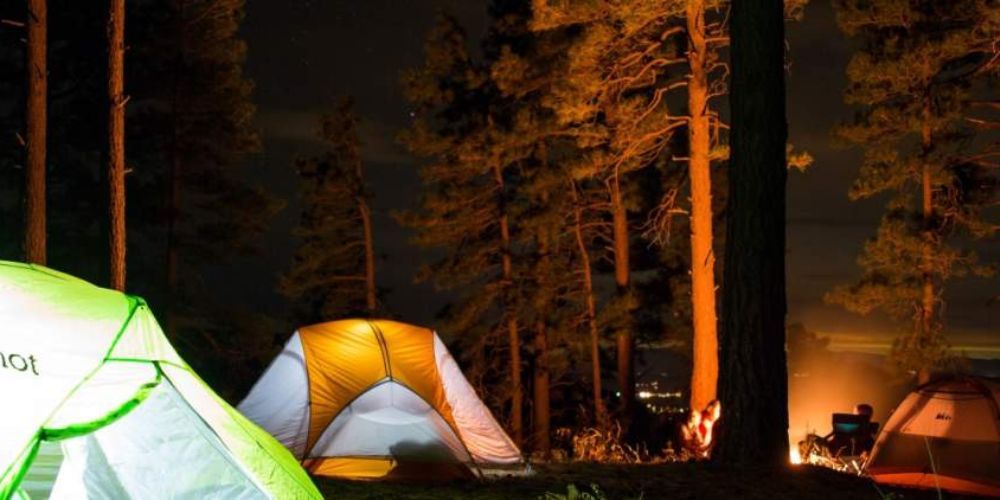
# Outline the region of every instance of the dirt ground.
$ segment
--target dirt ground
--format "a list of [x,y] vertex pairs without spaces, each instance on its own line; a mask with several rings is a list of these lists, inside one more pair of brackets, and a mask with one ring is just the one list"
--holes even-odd
[[[316,481],[326,498],[377,499],[488,499],[503,500],[526,499],[566,500],[615,499],[833,499],[886,499],[899,500],[939,498],[937,492],[880,489],[868,480],[819,468],[804,466],[778,473],[759,470],[727,470],[704,464],[682,463],[655,465],[621,466],[576,463],[537,466],[533,475],[529,477],[437,484],[396,484],[336,481],[318,477]],[[595,484],[602,494],[595,496],[569,496],[569,484],[581,492],[587,492]],[[942,498],[956,498],[945,494]]]

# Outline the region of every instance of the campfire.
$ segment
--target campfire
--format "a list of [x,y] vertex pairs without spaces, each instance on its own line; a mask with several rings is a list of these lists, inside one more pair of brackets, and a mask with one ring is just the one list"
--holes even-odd
[[798,465],[802,464],[802,459],[801,454],[797,446],[792,446],[794,447],[790,447],[789,453],[790,457],[790,463],[793,465]]

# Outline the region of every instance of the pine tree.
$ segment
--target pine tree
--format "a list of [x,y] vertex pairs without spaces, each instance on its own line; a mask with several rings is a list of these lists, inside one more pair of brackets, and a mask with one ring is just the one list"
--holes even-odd
[[[68,0],[48,0],[45,19],[47,24],[46,83],[47,88],[45,158],[47,173],[45,181],[45,244],[46,264],[96,282],[107,283],[108,246],[107,231],[106,165],[104,153],[107,143],[107,99],[106,4],[72,2]],[[29,17],[26,2],[5,2],[0,8],[0,17],[9,22],[0,27],[0,69],[0,133],[6,146],[0,149],[0,174],[3,192],[0,196],[0,233],[6,236],[0,244],[5,259],[22,260],[26,258],[25,236],[27,232],[27,166],[25,152],[27,139],[28,47],[24,42]]]
[[297,319],[300,324],[311,324],[330,318],[360,314],[371,315],[378,310],[371,206],[372,194],[365,181],[358,128],[359,122],[352,98],[342,97],[332,112],[321,117],[319,137],[330,149],[320,156],[296,160],[295,168],[302,181],[304,207],[296,235],[302,240],[295,254],[292,268],[282,279],[281,290],[299,305],[300,313]]
[[[247,48],[238,36],[244,2],[233,0],[137,0],[129,5],[124,77],[131,98],[126,109],[128,156],[128,289],[147,298],[162,314],[176,344],[217,386],[243,382],[233,369],[248,360],[253,331],[230,326],[240,307],[206,272],[250,251],[277,204],[247,181],[246,156],[258,148],[250,93],[253,86],[241,71]],[[107,23],[109,3],[48,0],[48,194],[48,263],[54,267],[95,282],[106,282],[109,272],[108,162],[110,157],[109,142]],[[7,236],[0,245],[4,258],[22,259],[19,235],[24,234],[24,158],[16,137],[25,137],[26,51],[24,30],[5,25],[0,31],[0,135],[8,141],[0,150],[0,233]],[[0,2],[0,18],[15,20],[27,19],[26,3]],[[178,265],[168,266],[167,247],[172,249]],[[167,269],[174,278],[167,293]]]
[[131,249],[129,267],[135,289],[163,311],[165,330],[186,358],[217,385],[227,390],[243,383],[241,370],[254,364],[259,351],[244,348],[257,342],[260,330],[239,330],[232,328],[232,316],[254,313],[232,298],[224,284],[211,280],[210,270],[257,251],[256,243],[279,204],[249,180],[247,156],[259,149],[259,139],[253,123],[255,108],[251,100],[252,84],[242,71],[247,49],[238,32],[243,18],[244,0],[139,0],[130,8],[125,80],[129,82],[128,130],[126,140],[129,145],[129,229]]
[[552,2],[535,0],[533,27],[540,32],[566,28],[580,32],[575,42],[566,52],[566,62],[561,80],[546,101],[567,136],[575,137],[581,153],[574,170],[589,171],[590,177],[607,187],[606,208],[611,227],[610,241],[616,297],[605,309],[616,337],[618,383],[621,393],[621,414],[626,424],[632,412],[634,396],[635,313],[638,304],[632,281],[632,259],[633,229],[629,213],[637,207],[635,186],[628,180],[632,173],[649,165],[665,151],[677,129],[684,125],[684,119],[669,112],[664,94],[684,83],[669,80],[668,69],[683,62],[682,58],[669,55],[670,35],[680,31],[662,24],[663,5],[638,1],[616,2]]
[[201,274],[206,266],[253,250],[253,238],[260,234],[277,206],[263,191],[246,183],[242,168],[246,155],[259,149],[259,139],[252,122],[255,108],[251,101],[252,84],[242,72],[247,46],[237,33],[243,18],[244,0],[142,0],[132,11],[132,23],[137,25],[129,57],[143,63],[129,65],[131,123],[128,140],[134,153],[130,157],[136,171],[134,202],[143,204],[130,212],[143,214],[141,220],[158,222],[135,228],[146,232],[141,239],[163,246],[142,251],[151,262],[144,263],[151,273],[162,273],[157,282],[164,283],[167,333],[177,336],[196,323],[203,331],[210,314],[202,306],[204,295],[213,293]]
[[[465,33],[453,18],[441,15],[425,41],[425,65],[404,74],[403,84],[407,97],[414,107],[414,123],[400,138],[409,150],[428,161],[421,169],[424,191],[419,209],[400,215],[402,222],[416,230],[415,242],[420,246],[445,250],[445,256],[421,271],[419,278],[432,281],[441,288],[460,291],[462,297],[447,312],[450,331],[460,332],[472,355],[469,373],[474,382],[481,386],[498,379],[506,390],[489,392],[498,396],[489,401],[496,406],[508,406],[513,439],[520,444],[523,440],[524,385],[522,379],[522,324],[519,318],[521,300],[521,267],[514,257],[515,237],[510,214],[513,191],[511,183],[513,162],[507,157],[517,150],[503,144],[498,122],[505,114],[490,100],[496,96],[496,89],[489,85],[488,65],[474,60],[469,53]],[[504,351],[507,359],[490,354]]]
[[843,140],[865,148],[864,162],[849,195],[856,200],[888,193],[892,196],[876,236],[866,244],[858,261],[863,271],[859,282],[837,288],[827,298],[863,315],[878,309],[911,326],[894,342],[893,359],[902,371],[916,372],[921,383],[929,380],[931,371],[948,361],[948,343],[942,334],[943,289],[949,280],[971,274],[987,275],[990,270],[977,264],[976,254],[960,242],[994,236],[1000,226],[983,218],[983,209],[996,201],[998,181],[995,164],[1000,154],[997,144],[983,141],[989,122],[979,115],[978,104],[996,100],[995,92],[984,83],[998,72],[996,41],[1000,35],[1000,4],[985,0],[942,2],[927,0],[898,0],[877,3],[841,0],[836,3],[840,28],[861,41],[861,46],[849,64],[846,103],[862,107],[853,123],[842,126],[837,133]]
[[[690,192],[690,252],[693,351],[690,408],[695,411],[705,408],[716,396],[718,370],[715,263],[712,194],[713,186],[711,170],[712,162],[723,157],[718,151],[721,145],[719,141],[721,122],[719,115],[712,109],[711,98],[724,95],[725,83],[723,79],[729,66],[719,58],[718,48],[728,42],[722,17],[729,14],[721,12],[720,3],[701,0],[688,0],[686,7],[687,58],[690,75],[687,82],[687,116],[688,167]],[[708,14],[714,14],[715,20],[707,23]]]
[[[504,98],[508,116],[498,134],[511,152],[527,152],[526,156],[514,157],[517,186],[513,212],[515,224],[526,237],[518,245],[525,266],[528,307],[522,312],[526,324],[534,324],[533,372],[535,451],[543,455],[549,453],[551,421],[562,416],[552,408],[571,408],[578,405],[577,400],[553,392],[552,387],[562,384],[577,384],[584,376],[572,368],[576,359],[589,357],[592,365],[593,419],[598,426],[608,424],[601,388],[600,332],[590,259],[594,232],[591,226],[594,211],[584,205],[592,201],[577,196],[579,157],[575,139],[559,124],[553,109],[546,104],[563,78],[564,53],[576,37],[572,30],[557,29],[540,32],[531,29],[532,12],[530,1],[514,0],[494,3],[492,11],[496,26],[487,38],[485,52],[491,63],[490,78]],[[566,281],[565,275],[580,274],[580,280]]]

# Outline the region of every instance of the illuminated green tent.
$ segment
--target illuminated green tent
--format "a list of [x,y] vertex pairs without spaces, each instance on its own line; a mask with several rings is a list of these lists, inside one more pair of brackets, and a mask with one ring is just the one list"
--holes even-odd
[[142,299],[104,289],[43,267],[0,261],[0,414],[0,499],[33,496],[59,498],[290,498],[322,498],[294,457],[280,444],[218,397],[175,352]]

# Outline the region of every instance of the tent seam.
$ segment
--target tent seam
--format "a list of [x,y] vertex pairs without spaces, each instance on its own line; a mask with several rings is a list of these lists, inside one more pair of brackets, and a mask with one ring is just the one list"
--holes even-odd
[[394,379],[392,372],[388,346],[386,341],[379,327],[366,318],[366,322],[373,333],[380,348],[382,356],[383,364],[386,375],[389,379]]

